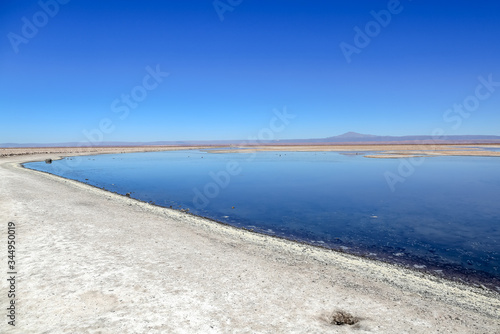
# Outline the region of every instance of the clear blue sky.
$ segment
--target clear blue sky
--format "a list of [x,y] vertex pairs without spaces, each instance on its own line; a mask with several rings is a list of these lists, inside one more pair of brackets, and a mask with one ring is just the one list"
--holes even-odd
[[[52,0],[42,0],[48,9],[44,12],[38,1],[1,0],[0,5],[0,142],[37,143],[80,141],[85,139],[83,130],[99,129],[100,120],[108,119],[114,129],[103,135],[104,141],[131,141],[225,139],[247,139],[269,125],[274,110],[285,108],[297,117],[275,138],[317,138],[337,135],[349,131],[381,135],[431,134],[433,129],[441,128],[448,134],[500,134],[500,87],[493,87],[494,91],[485,99],[486,90],[480,90],[482,98],[460,125],[443,119],[446,110],[466,101],[473,103],[479,75],[500,82],[500,1],[447,1],[401,0],[397,8],[386,1],[366,1],[220,0],[216,11],[213,0],[117,1],[72,0],[55,8]],[[346,58],[340,44],[355,46],[355,26],[365,31],[368,23],[371,36],[368,45],[358,43],[357,52]],[[116,108],[127,106],[120,99],[133,91],[140,100],[125,118]],[[170,73],[158,84],[151,78],[146,80],[147,91],[143,84],[148,67]],[[390,22],[376,25],[371,11],[378,11],[392,9]]]

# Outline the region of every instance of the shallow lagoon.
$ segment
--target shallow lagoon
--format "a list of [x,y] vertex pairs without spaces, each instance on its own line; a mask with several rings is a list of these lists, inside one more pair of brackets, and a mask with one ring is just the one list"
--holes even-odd
[[500,159],[485,157],[438,157],[426,158],[405,172],[402,179],[391,188],[386,179],[387,172],[402,177],[397,169],[409,159],[372,159],[357,155],[347,155],[335,152],[249,152],[221,154],[190,150],[182,151],[119,154],[67,158],[48,164],[41,162],[26,163],[26,167],[44,171],[86,183],[148,202],[184,210],[229,224],[269,234],[363,255],[487,284],[493,286],[500,286]]

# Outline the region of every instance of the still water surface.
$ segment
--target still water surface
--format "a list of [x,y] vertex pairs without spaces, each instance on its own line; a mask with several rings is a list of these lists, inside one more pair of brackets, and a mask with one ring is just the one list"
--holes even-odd
[[[441,274],[484,283],[493,288],[500,286],[500,159],[491,157],[431,157],[399,174],[403,159],[372,159],[357,155],[347,155],[334,152],[291,152],[227,153],[221,154],[191,150],[183,151],[136,153],[67,158],[48,164],[41,162],[26,163],[26,167],[44,171],[86,183],[122,194],[131,193],[131,197],[174,209],[188,209],[192,213],[233,225],[269,234],[372,257]],[[386,178],[388,172],[400,177],[392,190]]]

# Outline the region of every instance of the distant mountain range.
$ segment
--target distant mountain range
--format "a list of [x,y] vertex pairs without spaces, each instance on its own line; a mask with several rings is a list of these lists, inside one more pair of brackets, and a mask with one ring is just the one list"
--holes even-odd
[[[340,135],[325,138],[311,139],[264,140],[220,140],[198,141],[165,141],[143,142],[87,142],[86,146],[187,146],[210,145],[314,145],[321,145],[336,144],[340,145],[359,144],[363,144],[367,145],[374,144],[470,144],[491,143],[500,144],[500,136],[490,135],[452,135],[443,137],[438,139],[428,135],[400,136],[381,136],[357,133],[355,132],[348,132]],[[22,144],[16,143],[6,143],[0,144],[1,148],[32,147],[73,147],[82,146],[83,143],[77,142],[67,142],[63,143],[26,143]]]

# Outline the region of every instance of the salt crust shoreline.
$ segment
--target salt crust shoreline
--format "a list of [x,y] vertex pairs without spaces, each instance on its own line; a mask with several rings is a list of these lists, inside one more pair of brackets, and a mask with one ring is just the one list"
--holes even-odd
[[[77,214],[69,222],[82,229],[111,224],[107,230],[111,235],[124,224],[140,240],[134,240],[134,245],[151,243],[151,236],[169,240],[169,234],[177,234],[177,245],[187,245],[187,255],[211,253],[210,259],[174,258],[176,263],[189,268],[190,276],[179,281],[179,274],[173,275],[172,280],[182,289],[194,292],[198,297],[191,301],[188,316],[177,299],[183,300],[182,296],[166,298],[159,304],[145,301],[145,309],[149,309],[149,317],[162,314],[168,309],[169,323],[156,319],[154,327],[132,326],[133,305],[113,302],[113,310],[103,307],[107,302],[97,303],[96,310],[102,311],[100,323],[94,317],[66,318],[61,313],[58,321],[50,322],[42,315],[48,312],[66,312],[64,305],[55,306],[40,296],[38,289],[20,291],[19,307],[25,306],[16,329],[6,328],[7,332],[20,333],[64,333],[71,328],[76,333],[96,332],[112,333],[118,330],[126,333],[201,332],[213,333],[224,332],[333,332],[426,333],[433,332],[476,333],[500,333],[500,295],[492,291],[479,289],[393,265],[247,231],[169,209],[158,207],[57,176],[22,168],[19,163],[61,156],[45,155],[0,158],[1,196],[7,199],[0,207],[8,220],[17,221],[20,230],[34,230],[26,236],[29,242],[44,249],[40,254],[36,249],[20,258],[21,263],[28,262],[22,282],[28,283],[48,279],[44,274],[58,276],[59,292],[73,291],[67,296],[71,300],[81,300],[86,293],[92,293],[97,300],[108,298],[104,290],[89,287],[83,280],[78,286],[79,275],[67,277],[63,270],[71,261],[46,248],[47,240],[38,241],[40,229],[30,225],[35,221],[62,227],[55,231],[63,244],[67,238],[75,251],[84,246],[83,241],[62,232],[71,232],[47,212],[42,194],[29,193],[38,203],[35,217],[24,201],[10,186],[25,183],[32,184],[42,182],[45,191],[52,192],[51,185],[60,191],[54,200],[62,202],[59,208]],[[342,309],[364,320],[353,326],[332,326],[324,321],[326,315],[335,309]],[[229,275],[233,280],[252,269],[254,276],[266,276],[267,280],[251,279],[238,287],[212,285]],[[237,296],[225,300],[211,299],[210,307],[221,309],[214,313],[206,310],[205,294],[215,293],[235,294],[238,290]],[[56,262],[49,273],[32,271],[41,255],[48,256],[51,263]],[[128,268],[111,256],[105,265],[116,275]],[[96,206],[77,207],[65,202],[64,191],[72,194],[77,202],[88,202],[92,199]],[[256,309],[243,308],[235,315],[227,309],[244,303],[249,299],[260,306]],[[200,268],[200,262],[220,270],[205,273],[207,277],[192,277]],[[151,286],[142,293],[153,294],[165,282],[150,279]],[[138,228],[148,227],[158,233],[141,240]],[[160,253],[150,253],[146,262],[161,267]],[[117,239],[112,238],[108,247],[119,253],[123,250]],[[122,310],[120,321],[111,321],[109,315]],[[139,268],[154,276],[155,269],[139,264]],[[132,222],[139,216],[145,220],[137,228]],[[165,245],[161,250],[176,253],[177,248]],[[135,280],[120,279],[118,283],[133,285]],[[130,219],[114,221],[113,217],[120,214]],[[120,296],[131,292],[126,289],[119,290]],[[5,227],[0,235],[6,240]],[[249,267],[243,264],[249,261],[255,264]],[[2,263],[6,263],[6,256],[2,253]],[[1,298],[3,306],[6,298],[4,293]],[[2,291],[7,286],[2,279]]]

